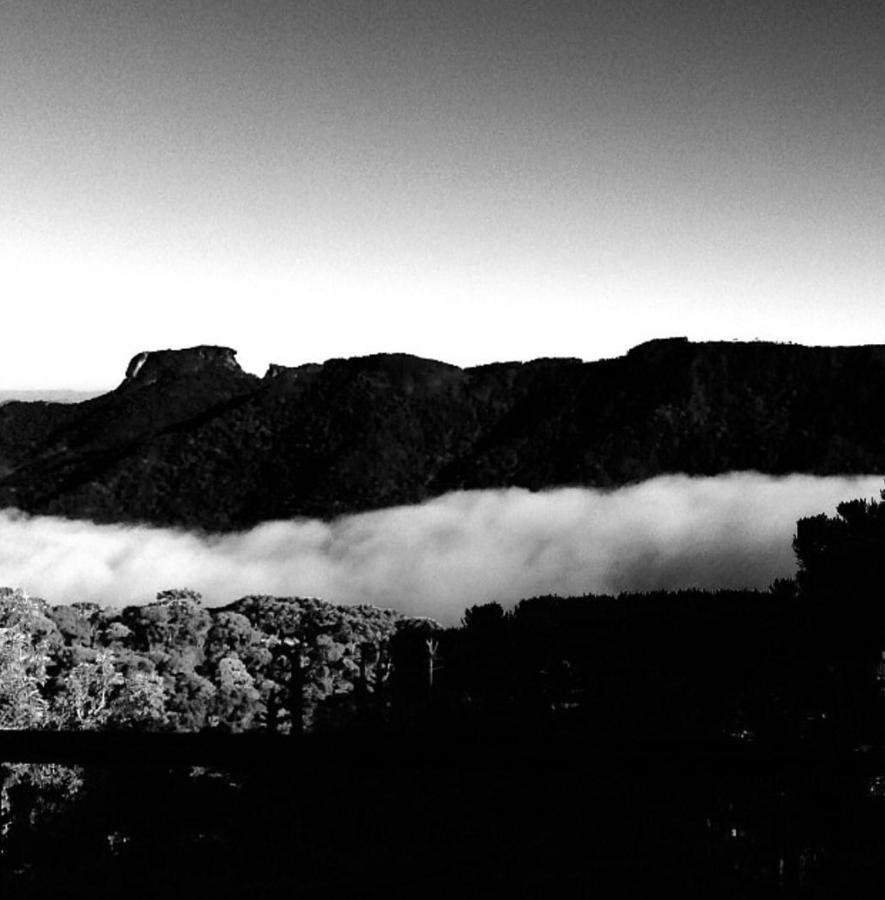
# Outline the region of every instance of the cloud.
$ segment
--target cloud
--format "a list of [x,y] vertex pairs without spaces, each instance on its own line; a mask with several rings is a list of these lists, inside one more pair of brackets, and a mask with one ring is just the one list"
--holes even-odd
[[251,593],[321,597],[340,604],[370,603],[453,623],[472,604],[496,601],[509,606],[521,598],[550,593],[568,595],[692,587],[715,588],[767,587],[774,578],[794,574],[795,562],[790,544],[799,517],[832,512],[843,499],[879,497],[883,476],[841,477],[786,476],[777,478],[753,473],[735,473],[705,479],[673,474],[611,491],[565,488],[536,493],[516,488],[451,493],[418,505],[391,508],[325,522],[314,520],[270,521],[241,534],[207,535],[143,526],[97,525],[82,521],[27,515],[14,510],[0,511],[0,584],[24,588],[57,604],[84,600],[116,605],[145,602],[164,588],[187,586],[202,592],[208,604],[222,604]]

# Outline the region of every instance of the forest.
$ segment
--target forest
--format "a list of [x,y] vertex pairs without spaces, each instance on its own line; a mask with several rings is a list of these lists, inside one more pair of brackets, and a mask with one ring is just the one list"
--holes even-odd
[[[60,607],[10,587],[0,593],[0,728],[8,733],[200,734],[267,737],[293,749],[266,759],[218,767],[119,760],[109,765],[9,760],[3,767],[0,830],[4,888],[20,896],[59,896],[59,864],[72,891],[100,876],[108,891],[150,896],[176,883],[226,893],[259,886],[267,897],[294,889],[358,896],[367,877],[404,897],[445,847],[452,879],[473,872],[479,893],[549,873],[542,885],[569,892],[584,876],[588,851],[601,884],[702,886],[728,896],[761,889],[842,890],[849,858],[864,878],[885,870],[885,781],[875,772],[768,770],[751,778],[691,764],[676,778],[649,777],[611,764],[625,749],[645,764],[725,747],[734,759],[743,753],[842,754],[849,759],[885,746],[885,612],[880,601],[885,565],[885,491],[881,502],[845,501],[835,515],[800,519],[795,533],[796,578],[774,582],[769,590],[527,598],[507,610],[494,603],[468,608],[458,628],[377,608],[336,606],[317,599],[247,596],[223,608],[207,608],[189,588],[166,590],[150,604],[111,609],[80,603]],[[314,746],[322,750],[298,765],[299,748]]]

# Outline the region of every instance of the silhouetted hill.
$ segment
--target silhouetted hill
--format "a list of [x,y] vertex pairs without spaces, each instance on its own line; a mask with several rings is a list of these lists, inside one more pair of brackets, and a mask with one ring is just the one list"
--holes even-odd
[[766,343],[694,342],[676,338],[645,343],[619,358],[586,363],[576,359],[545,359],[462,368],[403,354],[384,354],[291,367],[272,365],[263,379],[242,372],[229,348],[203,347],[138,354],[117,389],[79,404],[11,402],[0,407],[0,504],[30,511],[109,521],[140,521],[224,530],[248,526],[266,519],[302,515],[323,517],[421,500],[453,489],[522,486],[533,489],[564,485],[614,486],[668,472],[707,474],[752,469],[770,473],[872,473],[885,470],[885,427],[877,414],[885,399],[885,346],[825,348]]

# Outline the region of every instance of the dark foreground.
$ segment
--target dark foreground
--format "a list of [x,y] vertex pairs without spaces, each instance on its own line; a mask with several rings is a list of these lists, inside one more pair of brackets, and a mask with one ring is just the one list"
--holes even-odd
[[693,592],[625,598],[533,598],[506,612],[494,603],[466,610],[461,629],[447,629],[362,608],[346,615],[318,602],[255,597],[211,617],[187,590],[158,595],[158,603],[110,617],[97,608],[48,609],[13,591],[7,594],[5,714],[9,729],[49,723],[62,730],[0,731],[0,838],[3,898],[346,897],[655,897],[664,891],[708,898],[787,896],[834,898],[880,897],[885,871],[885,503],[841,503],[837,516],[799,520],[795,545],[800,567],[795,582],[776,583],[768,594]]
[[[44,797],[33,808],[30,823],[11,830],[4,843],[3,897],[376,897],[452,896],[650,897],[666,889],[707,897],[803,896],[819,898],[878,896],[885,873],[885,802],[876,773],[885,769],[876,751],[843,754],[773,751],[745,745],[599,745],[559,739],[518,741],[416,737],[401,740],[352,735],[345,741],[159,741],[137,747],[133,739],[70,741],[56,734],[55,752],[83,765],[84,787],[76,802],[53,805]],[[30,756],[43,759],[52,748],[32,742]],[[29,755],[13,742],[3,748],[8,756]],[[188,754],[216,763],[209,767],[183,761]]]

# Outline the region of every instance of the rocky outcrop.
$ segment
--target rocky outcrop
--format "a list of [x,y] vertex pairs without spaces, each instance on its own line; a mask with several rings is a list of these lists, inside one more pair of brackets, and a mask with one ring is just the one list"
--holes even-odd
[[314,363],[309,363],[296,366],[288,366],[270,363],[264,376],[264,380],[278,379],[282,381],[294,382],[294,381],[308,377],[322,371],[323,367],[322,364]]
[[236,359],[236,351],[230,348],[206,345],[177,350],[144,351],[134,356],[127,367],[124,384],[136,382],[142,385],[164,379],[185,377],[198,373],[226,372],[243,373]]

